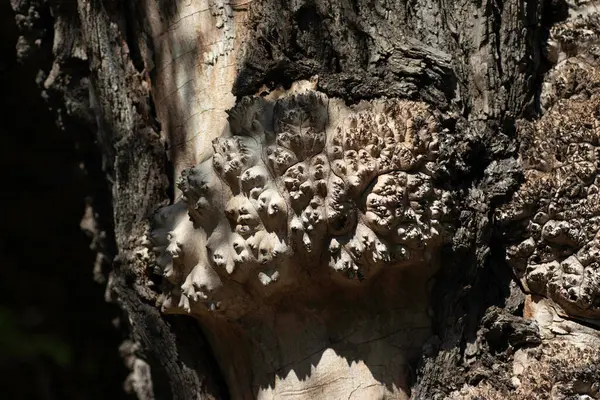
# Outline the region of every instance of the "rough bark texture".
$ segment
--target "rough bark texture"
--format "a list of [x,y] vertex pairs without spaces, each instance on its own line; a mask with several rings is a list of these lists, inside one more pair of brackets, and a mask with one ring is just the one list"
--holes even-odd
[[[42,399],[124,399],[123,381],[127,371],[119,356],[119,346],[125,335],[114,327],[114,320],[119,314],[119,307],[103,300],[104,284],[95,282],[109,266],[97,253],[103,240],[91,241],[86,233],[96,232],[101,240],[102,231],[92,223],[92,197],[97,212],[110,215],[110,198],[104,195],[107,185],[99,165],[99,153],[94,143],[94,133],[92,124],[80,124],[77,129],[63,129],[55,124],[55,110],[65,103],[47,102],[41,97],[36,79],[39,69],[51,67],[52,42],[47,41],[25,60],[17,61],[15,45],[19,35],[10,2],[0,2],[0,106],[3,121],[0,130],[0,157],[5,188],[0,195],[2,210],[2,229],[0,235],[0,260],[2,275],[0,283],[0,391],[5,398]],[[42,35],[53,35],[52,20],[48,13],[41,12],[35,26]],[[95,263],[99,269],[93,274],[92,267]],[[87,165],[83,167],[80,163],[84,157]]]
[[[599,398],[600,254],[598,69],[600,17],[594,1],[347,1],[343,0],[223,2],[215,1],[135,1],[81,0],[74,2],[12,0],[21,34],[16,46],[22,59],[32,58],[52,42],[52,61],[37,78],[61,125],[67,132],[83,127],[95,132],[103,159],[102,170],[111,187],[112,213],[96,198],[95,232],[109,232],[94,239],[100,254],[111,262],[106,296],[124,310],[131,338],[121,348],[130,371],[129,388],[140,398],[440,398]],[[418,248],[398,228],[369,198],[391,196],[389,187],[405,188],[415,218],[437,232],[416,234],[423,255],[401,263],[387,255],[384,245],[347,256],[349,262],[338,264],[331,243],[335,238],[350,255],[354,232],[372,228],[371,240],[405,247],[412,256]],[[266,217],[254,218],[241,201],[260,211],[260,195],[279,188],[286,214],[280,235]],[[323,186],[329,188],[302,206],[302,174],[285,157],[311,165],[311,180],[318,189],[318,157],[333,171]],[[241,236],[256,255],[229,261],[222,248],[243,248],[229,237]],[[278,157],[311,135],[322,135],[323,145]],[[385,126],[395,127],[391,150],[376,150]],[[361,279],[349,286],[335,286],[330,269]],[[356,214],[357,222],[346,230],[335,213]],[[256,239],[264,231],[279,237],[281,247]],[[342,158],[347,168],[337,167],[336,145],[353,151]],[[333,187],[334,174],[347,185],[348,200]],[[319,206],[342,200],[351,206],[334,205],[319,221]],[[304,119],[309,123],[290,134],[281,127]],[[360,140],[353,138],[353,129],[362,129]],[[439,219],[447,228],[443,232],[433,223]],[[370,145],[370,155],[355,156]],[[37,16],[50,14],[53,25]],[[294,244],[295,230],[305,234]],[[365,167],[369,156],[378,167]],[[390,210],[402,201],[388,200]],[[302,223],[294,229],[294,212]],[[408,133],[399,139],[397,126]],[[261,258],[260,245],[270,246]]]

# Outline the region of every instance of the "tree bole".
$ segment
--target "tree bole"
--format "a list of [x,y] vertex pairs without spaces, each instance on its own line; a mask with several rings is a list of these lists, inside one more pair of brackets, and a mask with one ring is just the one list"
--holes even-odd
[[[131,373],[128,386],[140,399],[245,398],[428,398],[600,398],[600,332],[600,224],[598,158],[600,148],[598,46],[599,15],[593,1],[405,1],[396,3],[337,0],[298,1],[136,1],[80,0],[75,3],[13,0],[12,5],[20,22],[31,17],[30,10],[48,8],[53,18],[52,64],[43,74],[42,91],[64,105],[63,128],[68,131],[81,124],[94,130],[103,159],[102,172],[110,184],[113,215],[101,214],[97,222],[108,227],[117,251],[103,250],[112,267],[107,277],[107,299],[121,306],[131,337],[122,350]],[[22,58],[30,57],[37,31],[21,23]]]

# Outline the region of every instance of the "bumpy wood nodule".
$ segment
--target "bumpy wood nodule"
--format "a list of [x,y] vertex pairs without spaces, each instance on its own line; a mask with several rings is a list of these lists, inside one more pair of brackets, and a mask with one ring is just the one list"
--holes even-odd
[[408,391],[406,366],[428,336],[430,325],[427,313],[427,283],[438,266],[438,248],[451,238],[450,194],[433,183],[441,132],[439,118],[423,103],[393,100],[366,101],[351,107],[306,88],[272,100],[259,97],[245,98],[230,112],[230,134],[213,140],[214,156],[183,172],[178,184],[184,196],[180,202],[159,211],[148,243],[158,254],[156,271],[168,280],[162,287],[161,305],[164,312],[185,312],[199,316],[224,371],[234,397],[243,397],[243,393],[277,397],[310,390],[335,376],[335,380],[319,390],[326,396],[340,396],[350,388],[360,397],[400,396]]

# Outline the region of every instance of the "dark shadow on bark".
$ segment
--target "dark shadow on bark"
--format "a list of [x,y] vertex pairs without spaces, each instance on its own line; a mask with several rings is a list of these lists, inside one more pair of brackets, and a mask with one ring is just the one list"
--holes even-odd
[[[253,5],[249,25],[252,35],[245,47],[246,54],[239,66],[238,74],[233,91],[236,96],[255,94],[262,85],[269,87],[288,86],[294,81],[319,75],[318,89],[331,97],[340,97],[350,102],[386,96],[426,101],[443,110],[448,109],[454,97],[457,81],[451,66],[451,57],[446,46],[433,47],[430,33],[410,29],[419,23],[419,18],[409,16],[403,4],[388,4],[389,9],[383,10],[383,15],[366,0],[356,2],[320,0],[304,2],[293,6],[285,2],[268,1]],[[403,20],[402,25],[394,20]],[[438,32],[439,37],[445,36]]]
[[[43,8],[29,36],[22,39],[19,46],[24,63],[18,64],[15,49],[18,35],[9,2],[0,2],[0,107],[2,114],[0,141],[3,187],[0,197],[3,227],[0,240],[0,254],[3,275],[0,281],[0,368],[2,397],[25,399],[127,399],[123,385],[127,372],[118,353],[118,346],[123,338],[112,323],[120,314],[117,307],[105,303],[103,297],[104,287],[93,280],[92,272],[97,253],[90,249],[90,240],[79,226],[89,199],[93,198],[96,205],[105,205],[107,188],[103,177],[97,179],[94,164],[99,162],[99,155],[93,144],[93,134],[86,127],[71,125],[73,130],[62,130],[56,127],[57,109],[50,111],[41,96],[36,80],[39,69],[47,71],[51,64],[51,21],[48,8]],[[45,35],[40,48],[35,47],[34,42],[40,32]],[[79,165],[85,160],[85,169]]]
[[218,388],[218,392],[214,389],[215,394],[218,394],[218,399],[226,400],[230,398],[227,386],[222,378],[222,374],[198,322],[194,318],[185,316],[166,316],[165,319],[177,333],[175,338],[178,352],[181,360],[187,367],[198,372],[198,376],[204,376],[209,375],[204,371],[211,371],[210,375],[214,376],[213,384]]

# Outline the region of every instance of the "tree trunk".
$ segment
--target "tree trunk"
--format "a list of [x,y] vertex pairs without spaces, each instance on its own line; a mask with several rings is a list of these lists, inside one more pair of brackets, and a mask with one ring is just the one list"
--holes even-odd
[[83,127],[93,131],[102,156],[102,172],[110,184],[111,210],[98,210],[91,225],[99,253],[97,276],[107,275],[107,298],[122,307],[131,337],[121,348],[131,373],[127,385],[140,399],[245,398],[456,398],[600,398],[600,220],[598,164],[600,149],[598,43],[599,18],[594,1],[375,1],[322,0],[230,2],[208,1],[11,0],[22,34],[16,46],[23,60],[37,55],[53,63],[39,74],[42,91],[64,130],[74,134]]

